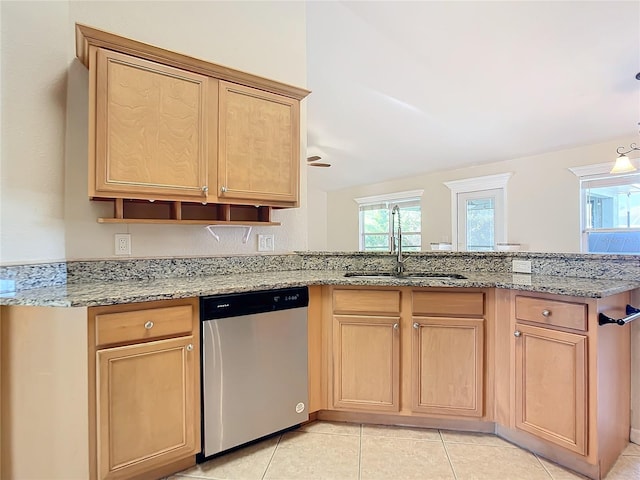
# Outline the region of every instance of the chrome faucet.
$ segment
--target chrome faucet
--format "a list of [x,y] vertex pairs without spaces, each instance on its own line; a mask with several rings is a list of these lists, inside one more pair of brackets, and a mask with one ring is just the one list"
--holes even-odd
[[[397,252],[397,255],[395,271],[396,274],[401,275],[404,271],[404,262],[402,254],[402,233],[401,228],[400,209],[398,205],[395,205],[392,209],[392,228],[391,249],[391,253]],[[395,216],[397,213],[397,221],[398,225],[397,230],[397,237],[395,230]]]

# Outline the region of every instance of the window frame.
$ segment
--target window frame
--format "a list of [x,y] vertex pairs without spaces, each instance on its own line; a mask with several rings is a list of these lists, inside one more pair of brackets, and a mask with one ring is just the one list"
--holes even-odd
[[[416,205],[420,207],[420,212],[421,216],[420,223],[420,231],[416,232],[411,231],[403,232],[403,235],[420,235],[420,245],[419,250],[422,250],[422,196],[425,190],[413,190],[403,192],[355,198],[354,200],[358,205],[358,219],[359,251],[366,252],[379,252],[382,250],[365,250],[365,239],[366,235],[383,235],[387,238],[389,247],[386,251],[390,251],[392,233],[391,229],[392,225],[392,218],[391,211],[394,205],[398,204],[402,210],[403,205],[408,206]],[[389,225],[386,234],[380,233],[372,233],[368,234],[364,231],[363,212],[368,208],[376,205],[385,206],[389,211]]]
[[639,227],[618,228],[589,228],[586,226],[587,220],[587,198],[586,188],[582,185],[587,182],[597,183],[598,180],[606,180],[615,178],[636,177],[640,176],[640,171],[616,174],[610,174],[614,162],[603,163],[569,168],[567,169],[578,177],[579,212],[580,218],[579,226],[580,244],[580,252],[590,254],[616,254],[616,252],[589,252],[589,233],[623,233],[640,231]]
[[466,179],[444,182],[444,185],[450,189],[451,195],[451,220],[452,242],[453,249],[459,251],[466,251],[466,241],[460,241],[460,219],[459,212],[461,195],[475,193],[481,196],[483,192],[487,192],[487,196],[494,196],[488,192],[495,190],[501,190],[499,201],[496,195],[496,199],[494,221],[494,245],[492,251],[495,251],[495,244],[505,242],[507,238],[507,184],[514,172],[507,172],[507,173],[478,177],[474,177]]

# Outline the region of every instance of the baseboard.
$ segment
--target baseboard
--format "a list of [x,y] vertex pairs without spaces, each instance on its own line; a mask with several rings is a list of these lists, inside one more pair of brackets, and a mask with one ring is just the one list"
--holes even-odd
[[630,441],[636,444],[640,444],[640,429],[633,429],[633,427],[630,431]]

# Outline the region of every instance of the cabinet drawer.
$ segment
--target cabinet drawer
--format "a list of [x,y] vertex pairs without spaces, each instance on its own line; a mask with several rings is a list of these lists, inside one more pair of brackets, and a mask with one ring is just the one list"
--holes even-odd
[[387,290],[368,290],[334,290],[333,297],[333,309],[335,313],[354,313],[359,312],[382,313],[398,313],[400,310],[400,292]]
[[535,322],[547,325],[568,328],[583,331],[587,331],[587,305],[533,297],[516,296],[515,303],[515,313],[516,319],[521,320]]
[[465,315],[484,316],[484,294],[481,292],[438,292],[414,291],[412,299],[412,311],[414,315]]
[[139,341],[192,332],[193,308],[190,304],[171,307],[147,309],[105,314],[99,314],[95,316],[96,326],[96,346],[101,345]]

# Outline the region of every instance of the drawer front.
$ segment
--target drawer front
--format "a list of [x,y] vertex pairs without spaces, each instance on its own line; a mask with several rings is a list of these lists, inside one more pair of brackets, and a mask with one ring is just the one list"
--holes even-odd
[[515,313],[516,319],[520,320],[529,321],[551,326],[555,326],[573,329],[583,331],[587,331],[587,305],[533,297],[516,296],[515,303]]
[[333,309],[335,313],[355,313],[359,312],[378,313],[396,313],[400,312],[400,292],[389,290],[368,290],[334,290],[333,297]]
[[484,316],[484,293],[480,292],[438,292],[414,291],[412,298],[412,309],[413,315],[463,315]]
[[192,332],[193,310],[192,305],[181,305],[179,306],[139,310],[115,313],[99,314],[95,316],[96,326],[96,346],[101,345],[139,341],[174,335],[185,334]]

